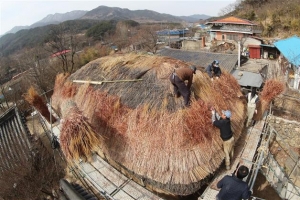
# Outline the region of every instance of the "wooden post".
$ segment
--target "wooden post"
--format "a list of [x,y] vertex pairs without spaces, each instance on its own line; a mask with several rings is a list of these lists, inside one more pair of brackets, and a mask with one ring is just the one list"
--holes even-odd
[[142,79],[134,79],[130,80],[110,80],[98,81],[94,81],[78,80],[73,80],[73,82],[78,83],[86,83],[95,84],[99,84],[101,85],[103,83],[110,83],[125,82],[131,82],[142,81]]

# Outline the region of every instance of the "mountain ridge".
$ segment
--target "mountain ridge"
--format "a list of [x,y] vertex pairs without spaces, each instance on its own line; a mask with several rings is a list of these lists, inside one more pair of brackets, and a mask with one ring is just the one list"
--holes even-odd
[[16,26],[4,34],[4,35],[10,33],[15,33],[19,31],[25,29],[29,29],[44,26],[51,24],[58,24],[65,21],[78,19],[88,12],[88,11],[79,10],[75,10],[70,12],[62,13],[48,14],[47,16],[40,20],[30,25],[24,26]]
[[[130,10],[126,8],[112,7],[104,6],[100,6],[96,8],[89,11],[80,10],[76,10],[64,13],[49,14],[42,19],[30,25],[26,26],[16,26],[4,34],[15,33],[19,31],[24,29],[28,29],[54,24],[58,24],[68,20],[85,19],[112,20],[110,19],[128,19],[135,20],[139,22],[150,21],[184,21],[194,23],[202,19],[207,19],[211,17],[207,15],[201,14],[196,14],[189,16],[176,16],[169,14],[161,13],[154,11],[145,9],[143,10]],[[100,11],[105,13],[105,14],[98,12]]]

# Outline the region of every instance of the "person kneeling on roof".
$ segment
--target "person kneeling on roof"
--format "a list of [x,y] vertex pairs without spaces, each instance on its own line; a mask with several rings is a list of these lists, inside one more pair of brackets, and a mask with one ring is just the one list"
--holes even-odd
[[[196,68],[195,66],[191,66],[188,68],[179,68],[175,70],[174,71],[171,75],[170,77],[170,81],[174,87],[174,93],[176,97],[180,97],[180,95],[182,95],[184,99],[184,104],[187,108],[190,104],[190,99],[191,91],[190,91],[193,79],[193,74],[196,74]],[[187,79],[188,83],[186,85],[185,82]]]
[[211,79],[212,81],[214,77],[218,78],[220,77],[222,73],[220,68],[219,66],[219,62],[218,60],[214,60],[206,69],[206,71]]

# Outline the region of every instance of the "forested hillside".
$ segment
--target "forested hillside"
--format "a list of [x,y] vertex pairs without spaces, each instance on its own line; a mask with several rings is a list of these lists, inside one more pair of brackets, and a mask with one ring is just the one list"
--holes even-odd
[[231,15],[250,20],[255,22],[260,25],[263,29],[263,36],[268,37],[276,37],[283,38],[288,37],[292,35],[300,35],[300,7],[299,0],[245,0],[238,0],[235,5],[235,10],[228,14]]
[[[16,33],[12,33],[8,34],[5,35],[0,38],[0,51],[2,55],[6,56],[21,50],[25,48],[30,48],[42,45],[52,29],[58,25],[46,25],[48,26],[39,27],[31,29],[27,29],[21,30]],[[75,33],[79,33],[81,31],[86,30],[100,22],[97,20],[93,20],[87,19],[89,20],[72,20],[61,23],[61,26],[65,28],[67,30],[69,30]]]

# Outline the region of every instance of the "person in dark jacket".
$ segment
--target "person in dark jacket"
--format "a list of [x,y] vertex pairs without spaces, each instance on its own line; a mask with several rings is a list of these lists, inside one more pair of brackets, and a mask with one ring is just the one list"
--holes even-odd
[[218,78],[220,77],[222,72],[221,71],[220,67],[219,66],[219,62],[218,60],[214,60],[206,69],[206,71],[211,79],[212,81],[214,77]]
[[[191,91],[190,91],[193,79],[193,74],[196,74],[196,68],[195,66],[191,66],[188,68],[179,68],[177,69],[171,74],[170,79],[171,82],[174,87],[174,93],[176,97],[180,97],[180,95],[182,95],[184,99],[184,104],[186,107],[189,106],[190,102],[190,99]],[[185,81],[188,81],[186,85]]]
[[212,112],[212,119],[213,125],[220,129],[220,136],[223,141],[223,148],[225,155],[225,161],[226,169],[229,170],[230,170],[230,156],[232,159],[234,152],[234,140],[233,133],[231,129],[231,123],[230,121],[231,113],[229,110],[223,111],[222,109],[222,113],[221,116],[217,113],[213,107],[211,108]]
[[217,187],[222,189],[219,192],[217,196],[217,200],[234,200],[249,199],[252,193],[249,189],[247,183],[243,181],[243,177],[244,178],[249,174],[249,170],[246,166],[242,165],[238,168],[236,175],[229,176],[229,175],[224,176],[217,184]]

